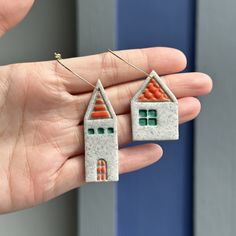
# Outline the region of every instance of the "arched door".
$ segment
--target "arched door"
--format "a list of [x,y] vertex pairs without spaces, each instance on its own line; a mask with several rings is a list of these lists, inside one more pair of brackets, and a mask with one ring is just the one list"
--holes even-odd
[[103,181],[107,180],[107,162],[103,159],[99,159],[97,163],[97,180],[99,181]]

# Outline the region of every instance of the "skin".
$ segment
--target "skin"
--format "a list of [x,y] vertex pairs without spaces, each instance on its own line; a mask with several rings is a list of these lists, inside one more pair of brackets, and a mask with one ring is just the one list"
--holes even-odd
[[[92,88],[66,70],[55,61],[29,63],[9,65],[0,67],[0,187],[0,213],[10,212],[31,207],[46,201],[84,184],[84,162],[83,117],[91,94]],[[116,52],[122,57],[148,72],[154,68],[177,97],[179,104],[179,118],[181,124],[194,119],[200,112],[200,101],[194,97],[208,94],[212,88],[212,80],[204,73],[178,73],[186,68],[186,59],[182,52],[168,48],[149,48],[144,49],[129,50]],[[142,81],[137,81],[144,75],[107,53],[63,60],[64,64],[87,79],[94,85],[99,77],[106,89],[108,96],[118,117],[119,142],[121,146],[131,141],[131,126],[129,110],[130,104],[130,99],[141,85]],[[127,148],[121,148],[119,152],[120,164],[120,173],[125,173],[143,168],[159,160],[163,152],[160,146],[156,144],[146,144]],[[31,0],[9,1],[0,0],[0,29],[1,35],[14,26],[25,16],[33,4]]]

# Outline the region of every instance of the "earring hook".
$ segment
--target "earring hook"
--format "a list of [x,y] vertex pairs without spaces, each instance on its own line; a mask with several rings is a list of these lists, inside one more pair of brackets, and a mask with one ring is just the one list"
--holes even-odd
[[80,79],[94,88],[96,88],[95,86],[86,79],[81,76],[75,72],[71,70],[71,69],[61,62],[62,58],[60,53],[56,53],[55,51],[54,56],[55,58],[59,64],[69,71],[74,75]]
[[143,73],[145,76],[150,77],[150,75],[146,72],[140,68],[129,62],[123,58],[118,55],[118,54],[113,51],[109,49],[108,50],[109,52],[119,59],[132,67],[137,70]]

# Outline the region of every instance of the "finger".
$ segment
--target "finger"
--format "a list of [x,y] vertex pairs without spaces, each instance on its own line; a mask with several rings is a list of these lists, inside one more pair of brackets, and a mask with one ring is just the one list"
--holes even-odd
[[[134,171],[143,168],[152,164],[159,160],[161,157],[163,152],[160,146],[155,144],[147,144],[143,145],[121,149],[119,152],[119,169],[120,173],[124,173]],[[84,156],[77,156],[66,161],[59,172],[56,185],[55,192],[56,195],[59,195],[70,190],[78,187],[84,184],[85,179],[84,160]]]
[[5,0],[0,0],[0,37],[9,30],[13,27],[17,25],[26,15],[31,8],[34,2],[34,0],[20,0],[16,1],[12,0],[4,1]]
[[159,145],[155,144],[144,144],[146,145],[141,145],[133,147],[121,149],[119,156],[120,163],[119,168],[119,170],[120,174],[121,174],[137,170],[148,166],[154,163],[160,159],[163,153],[162,149]]
[[[60,141],[57,142],[61,148],[61,149],[65,156],[70,157],[68,156],[73,156],[81,154],[84,152],[84,143],[83,130],[83,126],[76,127],[72,127],[66,130],[62,137],[60,137]],[[189,121],[195,118],[199,114],[200,110],[200,103],[197,98],[189,97],[179,99],[179,122],[181,123]],[[132,141],[131,130],[131,119],[129,114],[118,115],[118,140],[120,146],[124,145]]]
[[[212,88],[212,81],[208,75],[201,73],[185,73],[181,74],[177,74],[165,76],[163,78],[167,85],[177,98],[187,97],[194,96],[200,96],[208,94]],[[122,114],[127,113],[130,109],[130,101],[143,83],[143,81],[137,81],[111,87],[106,90],[108,96],[112,104],[116,114]],[[79,104],[78,109],[74,110],[76,117],[79,113],[83,115],[87,107],[88,102],[91,96],[92,95],[87,93],[81,96],[74,96],[75,104]]]
[[194,96],[192,97],[198,96],[202,96],[208,94],[212,89],[212,79],[206,74],[198,72],[194,72],[190,73],[184,73],[169,75],[163,76],[162,78],[167,85],[175,95],[178,98],[187,97]]
[[179,123],[181,124],[192,120],[196,118],[199,114],[201,109],[201,105],[200,101],[196,98],[192,97],[185,97],[187,98],[183,98],[179,99]]
[[[109,53],[103,53],[103,54],[63,60],[62,62],[72,70],[88,80],[91,83],[95,85],[99,77],[105,87],[130,81],[146,76],[142,73],[141,73]],[[186,68],[186,59],[183,53],[178,50],[169,48],[149,48],[147,49],[138,49],[121,51],[117,52],[121,57],[141,68],[148,73],[155,69],[160,75],[179,72]],[[59,75],[62,79],[66,89],[73,94],[89,91],[91,91],[92,87],[69,72],[64,69],[61,65],[57,64],[56,69],[57,75]],[[54,68],[50,66],[49,68]]]

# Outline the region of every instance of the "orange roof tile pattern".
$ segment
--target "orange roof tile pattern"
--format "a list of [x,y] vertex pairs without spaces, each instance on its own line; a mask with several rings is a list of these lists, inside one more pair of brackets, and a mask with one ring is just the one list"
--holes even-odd
[[138,97],[138,101],[143,102],[151,102],[166,101],[170,101],[170,98],[168,96],[159,85],[155,79],[151,79],[149,83],[146,87],[142,94]]
[[104,100],[100,93],[98,91],[96,98],[95,104],[93,110],[91,114],[91,118],[94,119],[101,119],[110,118],[111,116],[108,110]]

